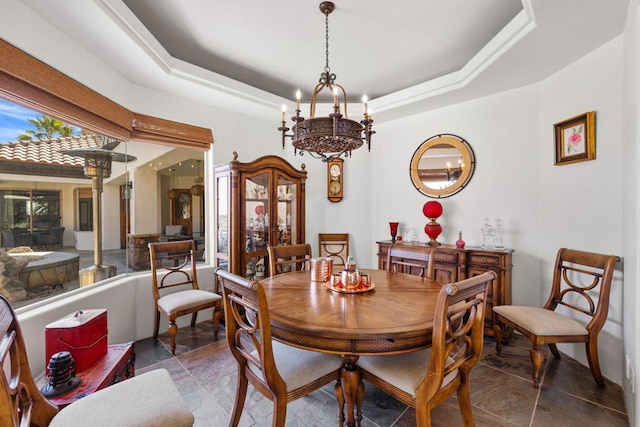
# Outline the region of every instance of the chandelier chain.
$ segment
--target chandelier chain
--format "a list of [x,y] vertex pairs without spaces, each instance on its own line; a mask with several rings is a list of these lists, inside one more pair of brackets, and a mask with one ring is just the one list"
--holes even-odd
[[324,71],[328,74],[330,73],[329,60],[329,12],[325,13],[325,64]]

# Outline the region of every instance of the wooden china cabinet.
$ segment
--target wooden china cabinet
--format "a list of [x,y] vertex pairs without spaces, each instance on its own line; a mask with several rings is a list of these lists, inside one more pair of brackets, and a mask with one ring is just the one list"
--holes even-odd
[[244,163],[237,160],[238,154],[234,152],[232,161],[215,167],[216,202],[217,206],[216,248],[216,265],[224,268],[235,274],[252,279],[261,279],[269,276],[268,246],[305,243],[305,183],[307,175],[304,163],[301,170],[295,168],[283,158],[271,155],[262,157],[250,162]]
[[[487,302],[485,313],[485,335],[493,336],[493,306],[511,304],[512,249],[483,249],[479,247],[467,247],[461,250],[452,245],[441,245],[436,247],[434,259],[435,280],[444,284],[454,282],[469,277],[479,275],[489,270],[494,271],[498,277],[493,281],[493,285],[488,289]],[[378,241],[378,269],[385,269],[388,250],[392,243],[391,241]],[[426,253],[431,247],[426,243],[397,241],[395,245],[408,245],[423,248]]]

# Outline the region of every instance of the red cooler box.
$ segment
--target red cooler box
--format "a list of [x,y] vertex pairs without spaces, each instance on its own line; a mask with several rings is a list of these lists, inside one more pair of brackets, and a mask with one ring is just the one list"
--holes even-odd
[[90,366],[107,352],[107,309],[94,309],[78,311],[49,324],[45,328],[45,364],[47,365],[52,355],[61,351],[69,351],[75,360],[76,372],[81,372]]

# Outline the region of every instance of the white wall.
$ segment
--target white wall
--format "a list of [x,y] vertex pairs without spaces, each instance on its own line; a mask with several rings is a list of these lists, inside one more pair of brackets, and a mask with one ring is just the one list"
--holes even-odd
[[[440,199],[444,212],[438,221],[444,229],[439,242],[453,244],[461,230],[468,246],[479,246],[481,242],[481,229],[484,217],[503,219],[505,226],[505,247],[516,249],[513,255],[513,302],[540,301],[539,283],[538,198],[539,189],[536,175],[538,151],[538,88],[531,86],[380,125],[377,129],[376,145],[371,154],[374,159],[371,174],[373,226],[372,240],[389,240],[389,221],[395,220],[406,226],[418,228],[421,242],[429,240],[423,230],[427,221],[422,212],[422,205],[431,199],[418,192],[410,181],[409,162],[414,152],[423,141],[437,134],[450,133],[466,139],[474,150],[476,158],[476,171],[469,185],[453,197]],[[370,257],[375,257],[375,250],[370,248]]]
[[[540,189],[539,212],[540,255],[543,261],[541,294],[548,294],[552,277],[553,253],[560,247],[578,248],[583,250],[624,256],[623,191],[623,156],[622,71],[623,66],[622,37],[619,37],[577,61],[541,83],[540,109],[539,172]],[[553,123],[588,111],[596,111],[596,160],[563,166],[554,166]],[[621,384],[624,372],[624,361],[622,343],[622,317],[623,303],[622,264],[619,264],[612,287],[608,320],[599,337],[599,354],[604,375]],[[586,364],[584,345],[565,346],[560,349]]]
[[[637,308],[640,304],[640,293],[636,290],[639,267],[638,246],[639,235],[638,222],[638,205],[640,188],[638,184],[638,171],[640,163],[640,152],[638,148],[638,137],[640,133],[640,112],[638,108],[638,101],[640,97],[638,78],[640,71],[640,28],[640,1],[630,1],[624,33],[623,62],[624,83],[623,88],[623,150],[625,154],[623,160],[623,192],[625,197],[623,207],[624,245],[624,268],[623,329],[624,355],[629,357],[630,364],[636,374],[640,372],[640,361],[637,357],[639,353],[638,326],[639,322]],[[637,409],[640,402],[640,395],[637,391],[640,383],[637,378],[625,378],[623,383],[630,425],[637,425]]]

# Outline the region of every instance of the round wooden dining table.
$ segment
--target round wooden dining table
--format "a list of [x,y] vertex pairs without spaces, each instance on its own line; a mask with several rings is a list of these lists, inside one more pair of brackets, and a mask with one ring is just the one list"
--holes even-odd
[[437,296],[442,285],[438,282],[403,273],[388,272],[383,270],[360,270],[370,275],[373,289],[360,293],[342,293],[329,289],[325,283],[312,281],[309,270],[282,274],[262,280],[268,303],[273,338],[290,345],[308,350],[341,355],[344,362],[340,379],[336,385],[336,395],[339,407],[339,425],[344,426],[344,404],[347,404],[346,424],[351,427],[359,426],[362,417],[361,404],[364,397],[364,388],[357,364],[358,357],[362,355],[374,355],[393,354],[415,351],[430,346],[433,321]]

